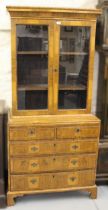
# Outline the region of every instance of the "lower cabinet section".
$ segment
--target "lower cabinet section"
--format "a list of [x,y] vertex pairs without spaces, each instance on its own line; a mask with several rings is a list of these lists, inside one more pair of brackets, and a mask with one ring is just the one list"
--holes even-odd
[[11,191],[18,191],[23,190],[21,191],[32,190],[37,190],[52,189],[63,188],[76,187],[91,186],[95,184],[95,170],[84,170],[86,171],[69,172],[51,173],[46,173],[34,175],[11,175],[10,177],[11,187]]
[[10,162],[11,166],[11,172],[15,174],[20,173],[24,173],[39,172],[56,171],[60,171],[60,170],[64,171],[67,170],[84,169],[88,169],[95,168],[96,166],[96,155],[94,154],[90,154],[92,155],[74,155],[54,156],[41,157],[31,158],[12,158]]
[[14,198],[20,196],[27,194],[54,192],[58,192],[74,190],[82,190],[86,191],[90,193],[91,198],[96,198],[97,194],[97,189],[95,184],[98,147],[99,136],[100,122],[96,117],[87,115],[82,115],[79,117],[78,115],[78,120],[75,120],[74,117],[64,119],[63,116],[59,116],[55,122],[55,116],[48,117],[48,121],[45,122],[44,116],[38,125],[36,117],[31,123],[30,119],[26,125],[23,119],[17,118],[11,118],[8,125],[8,149],[9,159],[8,170],[9,178],[8,180],[9,184],[7,200],[9,206],[14,204]]

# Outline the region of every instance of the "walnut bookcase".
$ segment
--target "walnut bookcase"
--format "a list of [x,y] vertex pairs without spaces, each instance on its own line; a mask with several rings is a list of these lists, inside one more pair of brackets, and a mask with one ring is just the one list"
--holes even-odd
[[91,114],[92,87],[93,83],[93,72],[96,22],[96,17],[100,14],[100,10],[89,10],[46,8],[18,7],[7,7],[11,16],[12,28],[12,94],[13,98],[12,103],[12,111],[9,115],[8,122],[8,170],[9,174],[8,183],[9,184],[7,197],[8,205],[13,205],[15,197],[27,194],[54,192],[59,192],[73,190],[85,190],[90,192],[92,198],[96,198],[96,187],[95,183],[96,169],[100,123],[99,119]]

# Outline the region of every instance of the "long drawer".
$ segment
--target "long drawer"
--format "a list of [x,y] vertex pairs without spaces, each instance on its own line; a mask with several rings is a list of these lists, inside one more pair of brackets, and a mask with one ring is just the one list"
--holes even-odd
[[97,139],[93,139],[89,140],[86,139],[85,141],[81,140],[82,141],[73,140],[75,141],[70,140],[52,141],[38,141],[30,142],[22,141],[16,142],[18,141],[12,142],[12,140],[9,147],[10,149],[10,155],[13,156],[21,156],[21,155],[25,156],[29,155],[33,156],[37,155],[52,154],[61,154],[66,153],[64,154],[72,153],[70,154],[87,153],[95,153],[97,150],[97,143],[98,143]]
[[96,155],[94,154],[90,155],[72,155],[56,156],[56,155],[44,157],[30,158],[11,158],[10,162],[11,172],[11,173],[15,174],[22,173],[29,173],[42,172],[59,171],[71,170],[84,169],[91,169],[96,167]]
[[99,136],[99,127],[97,126],[87,126],[83,125],[85,126],[75,125],[77,126],[68,126],[58,127],[57,129],[57,133],[56,135],[58,139],[63,139],[78,138],[98,138]]
[[48,189],[67,188],[76,187],[78,186],[79,188],[83,186],[90,186],[95,184],[95,171],[93,170],[87,170],[83,171],[71,172],[51,173],[47,173],[34,175],[31,174],[29,175],[12,175],[10,176],[11,186],[11,191],[17,191],[24,190],[22,191],[29,190],[40,190]]
[[42,139],[54,139],[55,135],[55,129],[52,127],[42,127],[30,126],[26,127],[28,126],[24,127],[18,127],[10,128],[9,131],[9,136],[10,140],[27,140]]

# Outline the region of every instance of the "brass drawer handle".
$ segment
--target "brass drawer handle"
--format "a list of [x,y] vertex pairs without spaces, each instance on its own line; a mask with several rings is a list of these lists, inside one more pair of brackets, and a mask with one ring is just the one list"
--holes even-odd
[[78,149],[78,145],[72,145],[72,147],[74,150]]
[[32,179],[30,182],[33,184],[37,183],[37,179]]
[[70,162],[74,165],[76,165],[78,161],[77,160],[73,160]]
[[73,183],[76,179],[76,177],[70,177],[70,179]]
[[37,167],[38,163],[35,163],[35,162],[30,165],[33,167]]
[[37,149],[38,151],[38,148],[34,146],[35,147],[31,147],[31,149],[34,153]]

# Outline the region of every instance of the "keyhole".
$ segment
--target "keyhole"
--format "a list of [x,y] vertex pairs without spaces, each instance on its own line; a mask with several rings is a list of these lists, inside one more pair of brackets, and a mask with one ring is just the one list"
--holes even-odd
[[81,130],[78,128],[75,130],[78,132]]

